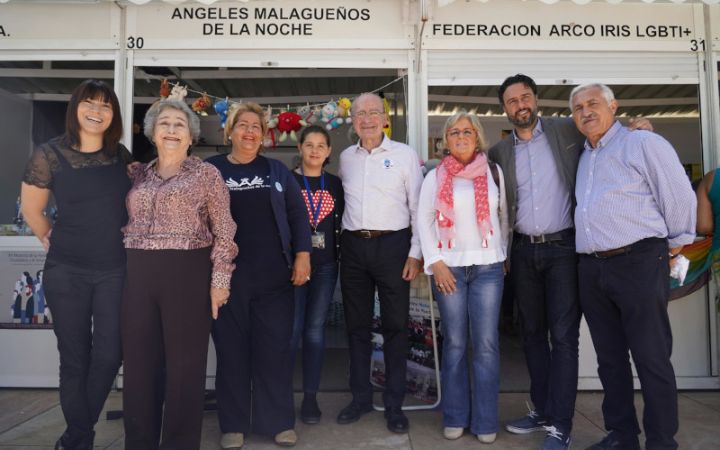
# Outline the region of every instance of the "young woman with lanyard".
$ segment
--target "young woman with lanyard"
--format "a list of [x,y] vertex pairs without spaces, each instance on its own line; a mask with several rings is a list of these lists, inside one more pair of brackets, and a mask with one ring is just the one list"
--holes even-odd
[[301,408],[301,420],[307,424],[314,424],[320,421],[321,414],[316,397],[319,386],[324,353],[325,324],[335,288],[338,273],[339,237],[342,215],[344,208],[344,196],[340,178],[323,171],[331,152],[330,137],[324,128],[314,125],[304,129],[301,134],[298,146],[301,158],[301,164],[293,173],[301,187],[308,210],[312,235],[311,271],[310,281],[304,285],[296,287],[295,319],[292,342],[293,354],[296,354],[301,338],[302,344],[303,386],[304,396]]

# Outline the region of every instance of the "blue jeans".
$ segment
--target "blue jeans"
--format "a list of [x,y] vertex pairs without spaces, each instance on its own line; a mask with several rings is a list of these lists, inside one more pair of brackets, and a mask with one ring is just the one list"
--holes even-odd
[[325,345],[325,324],[336,284],[338,273],[337,263],[333,262],[313,267],[310,281],[304,285],[295,288],[295,316],[291,346],[294,361],[302,337],[303,391],[315,394],[319,388]]
[[[456,280],[456,290],[453,294],[445,295],[439,292],[433,278],[432,289],[440,309],[443,337],[443,352],[441,374],[443,424],[447,427],[470,427],[472,434],[488,434],[498,432],[499,358],[499,345],[498,326],[503,287],[502,262],[493,264],[462,267],[449,267]],[[473,373],[471,394],[467,361],[468,331],[471,340]]]
[[532,244],[518,233],[513,242],[511,266],[514,293],[518,303],[526,360],[531,381],[530,396],[537,412],[564,433],[571,432],[577,388],[579,327],[581,316],[578,289],[577,264],[578,258],[575,252],[574,232],[568,231],[561,241]]

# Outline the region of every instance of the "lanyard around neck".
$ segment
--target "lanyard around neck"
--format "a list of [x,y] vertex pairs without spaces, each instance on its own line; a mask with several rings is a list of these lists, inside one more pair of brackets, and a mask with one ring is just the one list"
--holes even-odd
[[317,205],[317,208],[315,208],[312,192],[307,178],[304,173],[303,169],[301,164],[300,168],[307,196],[310,209],[312,216],[311,225],[315,231],[318,225],[318,221],[323,199],[324,195],[324,171],[321,172],[320,183],[320,194]]

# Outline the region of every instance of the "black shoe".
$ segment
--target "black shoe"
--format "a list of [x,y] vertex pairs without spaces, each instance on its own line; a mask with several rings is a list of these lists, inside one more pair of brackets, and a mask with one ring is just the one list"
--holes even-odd
[[640,450],[640,446],[637,440],[632,444],[628,445],[621,442],[618,435],[612,431],[611,431],[605,438],[598,442],[586,448],[586,450],[610,450],[614,449],[633,450]]
[[409,429],[409,422],[407,418],[400,407],[387,407],[384,414],[386,419],[387,425],[387,429],[395,433],[407,433]]
[[306,424],[316,424],[320,422],[321,414],[317,401],[315,397],[308,397],[304,397],[301,405],[300,414],[301,421]]
[[77,443],[72,445],[68,443],[69,439],[67,432],[62,435],[56,442],[53,448],[55,450],[92,450],[94,446],[94,441],[95,433],[93,430],[90,435],[81,440]]
[[355,422],[359,420],[362,415],[372,411],[373,409],[372,404],[360,404],[353,401],[350,404],[341,410],[337,417],[337,424],[347,424]]

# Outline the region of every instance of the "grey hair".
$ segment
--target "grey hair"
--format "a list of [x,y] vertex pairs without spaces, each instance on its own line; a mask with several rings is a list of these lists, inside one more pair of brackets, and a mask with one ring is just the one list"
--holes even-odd
[[608,104],[615,100],[614,92],[606,85],[601,83],[590,83],[577,86],[571,91],[569,99],[569,105],[571,112],[573,108],[573,101],[575,96],[579,93],[586,90],[593,89],[599,89],[606,100]]
[[[370,92],[366,92],[361,94],[353,100],[350,109],[353,115],[356,111],[356,107],[361,101],[369,99],[375,99],[383,106],[383,100],[378,94]],[[384,111],[384,105],[383,109]]]
[[472,114],[463,109],[461,109],[446,120],[442,130],[442,141],[443,149],[448,150],[447,139],[447,131],[459,121],[465,119],[469,121],[477,136],[476,150],[479,152],[484,152],[487,145],[483,127],[480,122],[480,121],[476,114]]
[[200,122],[197,116],[184,101],[169,98],[165,98],[156,102],[148,109],[143,122],[145,136],[152,142],[156,122],[160,114],[167,109],[174,109],[184,113],[188,121],[189,130],[193,143],[197,143],[200,136]]

